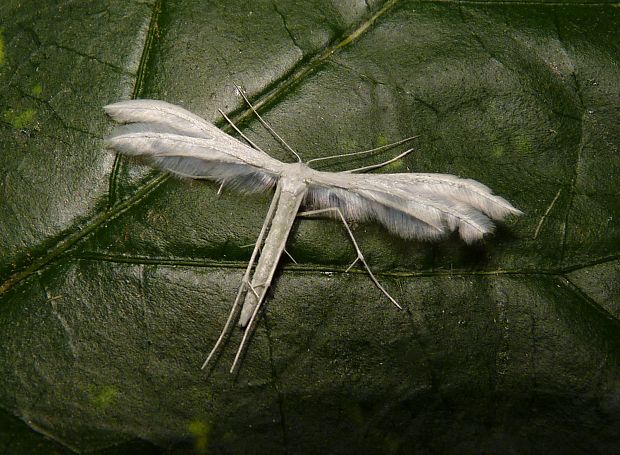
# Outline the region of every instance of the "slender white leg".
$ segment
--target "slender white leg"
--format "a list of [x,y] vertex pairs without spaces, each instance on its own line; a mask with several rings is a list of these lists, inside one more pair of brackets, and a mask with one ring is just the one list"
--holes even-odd
[[264,153],[266,153],[245,135],[232,121],[221,109],[217,109],[224,118],[239,135],[254,148]]
[[[262,247],[259,259],[252,274],[251,283],[254,288],[260,289],[263,282],[268,287],[272,281],[277,265],[284,250],[291,229],[306,191],[306,186],[305,182],[292,179],[282,178],[280,182],[282,189],[278,203],[268,234]],[[245,328],[255,308],[259,303],[258,299],[252,294],[248,293],[245,298],[238,322],[239,327]]]
[[368,265],[358,245],[348,224],[341,211],[337,208],[330,208],[308,211],[299,213],[298,216],[310,216],[330,212],[336,212],[343,223],[352,241],[358,257],[347,270],[347,272],[358,259],[363,264],[373,282],[394,305],[400,309],[402,309],[402,307],[383,287],[376,278]]
[[204,369],[215,354],[219,348],[232,323],[241,307],[241,302],[244,298],[247,291],[248,286],[255,292],[249,283],[250,274],[255,261],[275,212],[280,197],[281,187],[278,185],[275,192],[255,246],[240,286],[237,295],[226,322],[215,344],[201,368]]
[[285,249],[284,248],[284,253],[290,258],[293,263],[298,264],[298,263],[290,253]]
[[297,158],[298,162],[302,162],[301,158],[293,148],[289,146],[286,142],[260,115],[256,110],[247,97],[241,87],[235,84],[235,87],[244,100],[262,124],[279,142]]
[[259,298],[259,294],[257,293],[255,288],[252,284],[252,283],[247,280],[244,280],[243,282],[248,289],[252,291],[252,292],[256,298]]
[[401,140],[378,147],[371,149],[360,151],[321,157],[309,160],[304,164],[308,165],[313,162],[340,158],[360,155],[374,153],[389,149],[410,141],[419,137],[418,135],[410,137]]
[[355,264],[359,261],[359,257],[355,257],[357,258],[349,265],[345,271],[345,273],[348,273]]
[[242,340],[240,343],[230,370],[230,373],[234,373],[238,362],[241,355],[244,349],[253,328],[256,317],[260,310],[264,301],[268,288],[269,287],[264,284],[260,295],[257,299],[257,303],[245,328]]
[[379,168],[398,160],[402,158],[413,151],[415,149],[411,148],[391,159],[384,162],[378,164],[361,167],[350,170],[343,171],[340,173],[349,173],[360,172]]
[[307,187],[304,183],[294,179],[290,180],[281,179],[282,191],[269,233],[265,241],[262,252],[252,277],[252,287],[259,290],[259,295],[247,294],[239,318],[239,326],[245,328],[244,334],[238,349],[230,371],[234,372],[256,323],[257,316],[262,308],[269,287],[272,281],[278,263],[285,246],[289,234],[296,217]]
[[[298,263],[290,253],[285,249],[284,248],[284,253],[290,258],[293,263],[298,264]],[[248,245],[244,245],[239,248],[243,248],[255,246],[255,244],[250,244]]]

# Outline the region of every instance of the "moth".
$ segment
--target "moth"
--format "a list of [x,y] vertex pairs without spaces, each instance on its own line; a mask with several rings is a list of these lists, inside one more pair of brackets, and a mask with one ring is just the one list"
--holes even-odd
[[235,320],[245,330],[230,371],[234,371],[264,301],[296,216],[332,215],[342,221],[357,253],[356,260],[362,263],[374,283],[396,307],[402,308],[377,280],[364,258],[349,226],[349,222],[378,222],[393,234],[406,239],[437,240],[456,230],[464,242],[471,243],[494,231],[494,221],[522,213],[503,198],[493,194],[488,187],[476,181],[445,174],[429,173],[364,174],[357,173],[377,168],[401,158],[414,149],[410,149],[383,163],[340,172],[326,172],[313,169],[308,165],[319,160],[374,152],[412,140],[415,136],[376,149],[304,161],[262,118],[249,101],[240,87],[236,88],[263,125],[296,157],[296,162],[286,163],[271,157],[248,139],[220,109],[222,115],[249,145],[234,138],[198,116],[178,106],[161,101],[148,99],[121,101],[104,107],[105,112],[114,120],[124,125],[116,127],[105,141],[107,147],[123,154],[142,157],[156,167],[185,178],[210,180],[245,193],[265,192],[276,189],[228,318],[217,341],[203,365],[203,370],[215,354]]

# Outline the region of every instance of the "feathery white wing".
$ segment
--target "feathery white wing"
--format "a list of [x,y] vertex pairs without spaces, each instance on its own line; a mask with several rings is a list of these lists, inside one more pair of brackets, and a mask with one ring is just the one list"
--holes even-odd
[[319,208],[338,207],[348,219],[363,221],[376,221],[382,224],[393,233],[404,238],[414,238],[422,240],[432,240],[440,238],[457,229],[462,239],[468,243],[475,241],[494,230],[493,220],[500,220],[510,214],[522,214],[503,198],[492,194],[490,189],[477,181],[444,174],[407,173],[397,174],[357,174],[314,172],[306,201],[309,206]]
[[118,127],[107,137],[105,142],[108,147],[125,154],[145,157],[154,165],[171,173],[190,178],[214,180],[247,191],[262,191],[274,186],[281,172],[283,163],[262,152],[242,143],[203,119],[182,108],[165,102],[153,100],[132,100],[119,102],[104,107],[105,111],[115,120],[126,125]]
[[209,138],[222,132],[218,128],[196,115],[180,107],[160,100],[140,99],[117,102],[104,107],[105,112],[118,123],[144,123],[163,126],[174,129],[182,134],[197,137]]

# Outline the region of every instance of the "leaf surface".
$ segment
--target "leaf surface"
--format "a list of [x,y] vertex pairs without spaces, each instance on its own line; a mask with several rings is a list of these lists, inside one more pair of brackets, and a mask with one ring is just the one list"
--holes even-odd
[[[109,1],[103,0],[42,2],[9,0],[0,7],[0,250],[0,338],[0,449],[8,453],[158,453],[163,451],[233,453],[610,453],[618,449],[620,322],[620,192],[620,118],[620,20],[615,3],[461,2],[293,2]],[[355,256],[344,230],[334,219],[298,221],[287,248],[298,264],[283,260],[267,306],[236,377],[227,373],[241,335],[236,330],[212,370],[198,369],[222,328],[268,206],[269,197],[240,195],[210,184],[177,180],[103,150],[102,139],[113,127],[101,107],[118,99],[155,98],[178,104],[224,127],[218,108],[229,114],[252,139],[281,161],[291,159],[252,117],[233,88],[242,84],[268,122],[306,159],[370,148],[417,134],[416,151],[381,172],[441,172],[479,180],[526,213],[499,226],[495,235],[469,247],[454,237],[438,244],[400,241],[376,225],[354,225],[354,234],[379,280],[407,309],[396,311],[359,268],[343,273]],[[371,164],[395,156],[390,151],[376,156],[325,163],[324,170],[339,170]]]

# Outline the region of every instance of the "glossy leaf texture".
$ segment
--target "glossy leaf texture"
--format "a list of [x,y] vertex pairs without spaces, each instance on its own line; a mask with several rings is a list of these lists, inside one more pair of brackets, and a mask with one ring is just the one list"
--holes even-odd
[[[0,7],[0,173],[0,451],[7,453],[532,453],[612,453],[620,447],[620,227],[620,91],[620,18],[616,2],[294,1],[69,0],[61,1],[5,0]],[[199,368],[222,327],[268,207],[269,196],[240,195],[207,183],[181,181],[105,151],[101,142],[113,126],[101,107],[119,99],[154,98],[178,104],[224,127],[218,108],[231,115],[245,133],[280,160],[291,159],[250,114],[233,88],[242,84],[263,115],[305,159],[362,150],[417,134],[416,152],[378,172],[441,172],[480,180],[526,213],[501,224],[494,235],[470,247],[453,238],[435,244],[398,240],[376,225],[354,225],[355,236],[380,281],[406,308],[395,310],[360,268],[344,273],[356,255],[337,220],[299,220],[286,249],[296,261],[283,260],[267,306],[236,376],[227,373],[241,334],[236,330],[210,372]],[[339,170],[371,164],[394,157],[396,150],[361,159],[324,162],[323,170]]]

